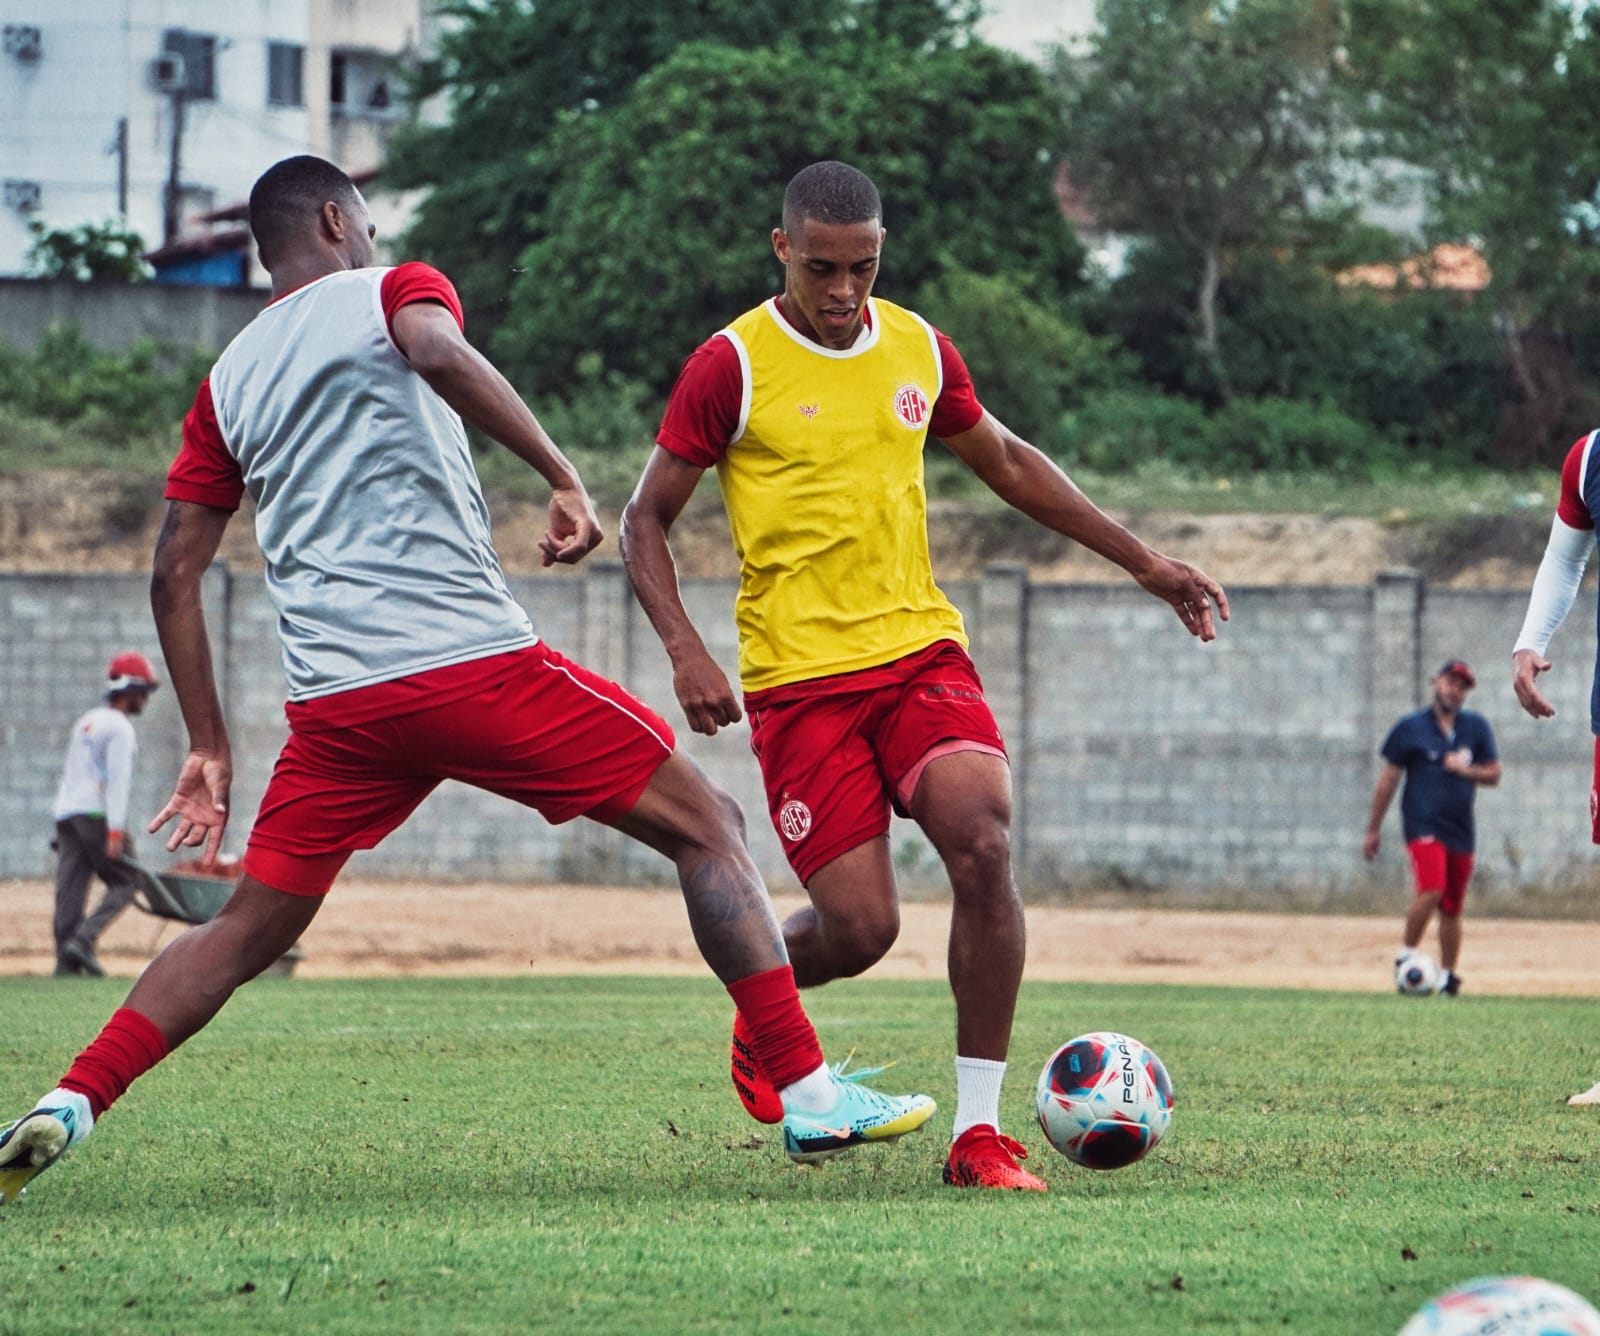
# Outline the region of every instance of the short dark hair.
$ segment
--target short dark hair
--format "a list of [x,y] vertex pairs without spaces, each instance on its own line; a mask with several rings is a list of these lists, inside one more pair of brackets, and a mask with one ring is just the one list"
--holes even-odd
[[359,194],[353,180],[335,164],[312,155],[300,155],[277,162],[257,179],[249,196],[249,223],[264,265],[270,270],[283,245],[312,225],[323,204],[332,200],[348,213],[358,208]]
[[882,208],[879,193],[870,179],[857,169],[839,161],[822,161],[804,168],[792,178],[786,189],[783,204],[783,228],[793,232],[805,219],[832,224],[845,224],[882,219]]

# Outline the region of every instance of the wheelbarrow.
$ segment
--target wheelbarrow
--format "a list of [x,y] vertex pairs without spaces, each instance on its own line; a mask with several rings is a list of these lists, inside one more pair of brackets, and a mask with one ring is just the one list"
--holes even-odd
[[[132,902],[137,908],[153,916],[189,925],[204,924],[216,916],[232,893],[236,878],[231,871],[203,872],[190,862],[158,874],[131,858],[124,858],[136,879]],[[304,955],[297,944],[265,970],[263,974],[287,977]]]

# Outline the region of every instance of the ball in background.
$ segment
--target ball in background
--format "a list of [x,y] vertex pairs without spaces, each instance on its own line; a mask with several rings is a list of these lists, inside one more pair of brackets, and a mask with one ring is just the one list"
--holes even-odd
[[1094,1032],[1072,1039],[1058,1049],[1044,1065],[1035,1091],[1039,1124],[1053,1147],[1082,1167],[1107,1171],[1138,1161],[1163,1138],[1169,1126],[1174,1097],[1172,1083],[1159,1057],[1137,1040],[1117,1032]]
[[1436,994],[1442,981],[1442,970],[1435,960],[1425,952],[1412,951],[1402,955],[1395,963],[1395,986],[1400,993],[1413,996],[1426,996]]
[[1582,1297],[1559,1284],[1531,1276],[1480,1277],[1430,1301],[1407,1322],[1398,1336],[1600,1336],[1600,1313]]

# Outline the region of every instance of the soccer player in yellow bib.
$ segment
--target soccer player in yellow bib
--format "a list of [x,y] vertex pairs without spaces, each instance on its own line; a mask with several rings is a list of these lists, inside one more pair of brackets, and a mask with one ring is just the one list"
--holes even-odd
[[[948,965],[957,1014],[957,1110],[943,1178],[950,1185],[1043,1190],[1044,1182],[1020,1166],[1025,1149],[1000,1131],[998,1105],[1025,951],[1024,913],[1009,860],[1010,774],[1004,746],[970,657],[961,615],[935,584],[929,555],[922,453],[930,432],[1015,509],[1121,566],[1147,591],[1170,604],[1190,634],[1209,642],[1229,613],[1224,589],[1198,569],[1157,553],[1096,507],[1059,468],[982,408],[954,344],[913,312],[871,297],[885,237],[879,193],[864,173],[837,161],[812,164],[790,181],[771,244],[786,274],[783,294],[744,314],[690,355],[673,390],[651,459],[623,516],[621,547],[632,586],[672,660],[676,694],[692,729],[708,736],[748,714],[773,822],[812,904],[789,918],[782,930],[801,987],[862,973],[891,948],[900,922],[888,834],[891,809],[915,819],[945,863],[953,899]],[[685,612],[669,543],[670,530],[707,468],[717,468],[742,573],[736,606],[743,706]],[[775,1123],[783,1111],[735,1015],[732,1077],[752,1115]]]

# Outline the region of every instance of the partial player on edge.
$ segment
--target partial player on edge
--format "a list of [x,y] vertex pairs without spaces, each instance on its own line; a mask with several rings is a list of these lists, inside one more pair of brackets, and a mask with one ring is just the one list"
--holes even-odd
[[[1600,431],[1592,431],[1571,446],[1562,465],[1557,505],[1545,551],[1531,588],[1525,619],[1514,644],[1512,660],[1512,687],[1523,710],[1536,720],[1554,718],[1556,711],[1539,689],[1537,678],[1553,667],[1546,656],[1551,640],[1575,603],[1590,555],[1596,547],[1596,516],[1600,514],[1600,461],[1592,457]],[[1593,735],[1593,777],[1589,799],[1591,843],[1600,844],[1600,650],[1598,646],[1591,686],[1590,730]],[[1600,1081],[1570,1098],[1569,1105],[1600,1105]]]

